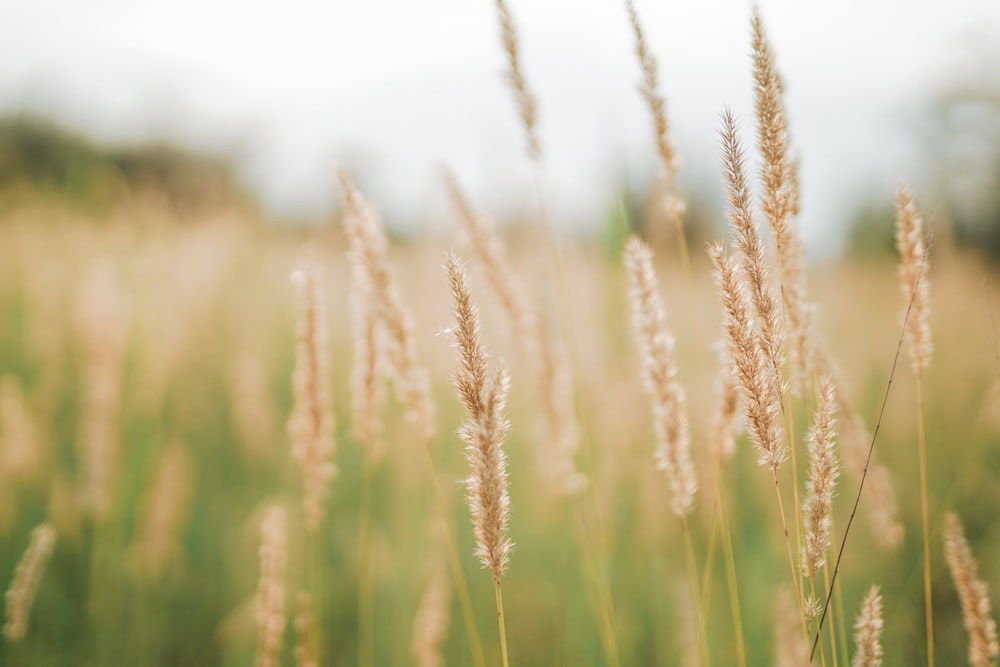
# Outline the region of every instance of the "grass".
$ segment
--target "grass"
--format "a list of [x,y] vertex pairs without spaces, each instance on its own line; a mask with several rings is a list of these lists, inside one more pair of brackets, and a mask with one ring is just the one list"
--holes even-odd
[[[18,478],[0,552],[0,576],[9,581],[33,527],[46,518],[60,534],[21,644],[1,644],[7,662],[59,664],[70,655],[97,662],[246,664],[253,656],[257,635],[248,603],[256,588],[259,523],[265,505],[282,500],[289,511],[289,582],[305,581],[300,483],[281,424],[291,411],[295,297],[287,276],[297,265],[302,246],[291,236],[214,223],[142,234],[127,226],[93,227],[83,220],[50,230],[15,221],[3,229],[0,311],[9,324],[0,331],[2,369],[22,385],[46,463],[40,475]],[[589,500],[571,501],[549,494],[536,463],[540,420],[529,369],[504,331],[505,317],[477,273],[483,321],[497,356],[510,359],[512,379],[508,444],[514,549],[503,587],[510,664],[605,664],[598,612],[610,614],[622,664],[674,663],[695,643],[672,628],[697,628],[688,597],[683,535],[670,510],[671,493],[652,463],[652,429],[630,339],[622,268],[594,249],[566,245],[567,278],[589,296],[572,309],[586,363],[576,369],[580,421],[590,446],[578,465],[590,478]],[[406,664],[412,623],[424,582],[423,555],[432,546],[426,529],[439,507],[421,448],[391,404],[383,412],[387,453],[371,475],[369,562],[356,560],[364,450],[351,436],[349,406],[350,331],[345,326],[348,269],[335,235],[317,238],[329,296],[331,379],[340,471],[325,502],[320,554],[324,591],[311,591],[322,627],[321,664],[356,663],[358,572],[371,576],[375,664]],[[997,301],[998,283],[989,268],[943,252],[934,266],[931,298],[938,357],[925,376],[927,443],[938,663],[959,665],[966,652],[958,605],[934,533],[946,508],[961,514],[985,581],[997,581],[997,534],[988,508],[995,506],[1000,410],[992,337],[983,291]],[[82,515],[72,496],[78,469],[75,440],[84,380],[80,346],[69,321],[27,298],[45,284],[54,302],[71,304],[78,293],[76,277],[98,258],[109,262],[131,305],[130,332],[123,365],[120,465],[109,524],[103,528]],[[866,497],[841,567],[843,607],[850,618],[870,584],[879,583],[884,597],[886,665],[922,662],[922,569],[912,384],[900,377],[889,401],[878,450],[895,483],[907,536],[895,555],[880,551],[866,520]],[[449,385],[453,353],[433,331],[451,321],[439,267],[448,242],[394,249],[403,297],[413,307],[418,347],[430,370],[442,435],[431,450],[489,665],[499,663],[490,577],[478,571],[468,517],[455,485],[467,475],[456,430],[463,417]],[[846,263],[818,268],[813,283],[824,332],[870,428],[898,333],[896,285],[892,266]],[[788,564],[772,500],[773,484],[742,435],[725,469],[723,497],[731,533],[748,664],[766,664],[773,653],[773,591],[788,580]],[[733,617],[726,594],[726,566],[719,550],[707,561],[715,472],[706,441],[712,382],[694,367],[695,327],[676,325],[678,373],[690,396],[693,453],[701,491],[690,518],[691,540],[699,571],[716,583],[704,608],[713,664],[735,664]],[[129,565],[128,546],[140,535],[142,503],[169,442],[180,441],[190,460],[192,488],[175,536],[175,556],[159,578],[145,579]],[[248,347],[266,372],[262,409],[273,414],[273,431],[254,444],[241,437],[229,379],[231,367]],[[666,307],[682,312],[688,299],[678,269],[662,262],[658,267]],[[469,662],[470,648],[453,601],[452,625],[441,651],[449,664]],[[835,526],[844,526],[853,484],[847,475],[834,502]],[[705,261],[695,265],[697,301],[711,303],[714,296]],[[608,600],[592,601],[594,576],[610,582]],[[580,523],[570,519],[574,501],[595,506]],[[595,559],[581,559],[579,530],[595,549]],[[704,307],[701,330],[713,330],[718,314]],[[293,635],[287,627],[283,662],[290,665]],[[514,247],[510,257],[515,268],[525,260],[527,249]],[[215,258],[219,266],[196,265],[203,253]],[[163,373],[159,393],[143,385]],[[862,284],[866,298],[849,297]],[[45,341],[27,335],[46,329]]]
[[[456,178],[445,179],[467,246],[457,236],[389,244],[376,214],[345,173],[337,174],[345,209],[337,224],[303,233],[257,226],[231,210],[180,223],[165,209],[138,200],[106,220],[34,204],[14,208],[0,228],[0,580],[15,581],[0,660],[9,665],[120,664],[479,665],[732,665],[801,664],[814,634],[822,666],[850,665],[854,630],[866,656],[884,653],[886,665],[961,664],[969,650],[963,623],[975,632],[977,662],[992,661],[991,618],[968,621],[969,608],[989,617],[987,582],[1000,582],[1000,537],[992,510],[1000,503],[1000,346],[989,304],[997,301],[1000,279],[992,268],[955,253],[939,232],[924,313],[935,340],[934,361],[885,389],[900,341],[900,300],[895,265],[842,261],[806,270],[795,224],[798,198],[774,59],[756,11],[752,25],[764,216],[758,216],[733,115],[725,115],[724,156],[734,247],[714,265],[729,274],[724,318],[708,255],[687,247],[656,66],[633,4],[627,4],[668,198],[674,245],[630,241],[625,267],[620,251],[554,235],[544,191],[545,166],[510,6],[498,0],[502,44],[537,181],[538,228],[510,247],[461,194]],[[844,467],[831,501],[814,499],[804,529],[800,495],[807,498],[807,441],[821,386],[837,397],[839,428],[820,436]],[[717,356],[704,332],[725,330],[748,411],[731,453],[721,444],[714,402]],[[857,463],[878,417],[878,468]],[[823,633],[815,600],[831,586],[834,553],[838,570]],[[34,555],[43,522],[57,538],[49,560]],[[439,268],[454,246],[470,258],[468,278],[457,259],[448,260],[451,286]],[[301,268],[308,257],[300,308],[289,276]],[[828,522],[833,529],[824,555],[814,549],[826,539],[807,533]],[[760,234],[757,216],[777,240],[773,258]],[[808,576],[798,561],[803,544],[814,546]]]

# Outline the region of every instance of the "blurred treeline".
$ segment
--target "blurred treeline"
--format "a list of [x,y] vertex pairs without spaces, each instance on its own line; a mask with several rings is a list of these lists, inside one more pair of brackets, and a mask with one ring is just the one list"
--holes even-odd
[[[44,120],[26,116],[0,117],[0,212],[44,202],[99,216],[117,205],[137,200],[157,204],[180,219],[209,210],[227,207],[258,211],[254,196],[239,184],[231,157],[200,154],[165,142],[122,146],[103,145]],[[945,81],[919,112],[913,138],[924,164],[922,182],[910,184],[929,205],[929,220],[935,237],[974,251],[993,262],[1000,260],[1000,77],[981,67],[956,70],[963,73]],[[652,178],[640,184],[622,181],[617,200],[609,203],[602,243],[616,252],[628,232],[662,230],[657,180]],[[844,252],[855,257],[879,259],[895,254],[892,198],[860,196],[848,225]],[[721,191],[714,182],[684,192],[688,208],[685,218],[689,246],[697,247],[723,230]],[[673,242],[672,238],[657,239],[655,233],[645,234],[655,244]],[[1000,61],[982,57],[979,63]]]
[[42,202],[68,207],[95,215],[105,213],[118,204],[138,199],[149,200],[180,216],[190,215],[221,206],[252,206],[252,198],[238,186],[231,162],[224,158],[197,154],[166,142],[119,147],[105,146],[49,122],[28,116],[15,116],[0,120],[0,211]]

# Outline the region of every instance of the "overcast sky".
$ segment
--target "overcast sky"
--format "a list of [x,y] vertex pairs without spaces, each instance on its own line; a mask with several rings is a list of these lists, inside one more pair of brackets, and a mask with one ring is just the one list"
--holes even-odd
[[[452,166],[480,206],[501,217],[529,205],[531,180],[515,109],[503,79],[504,64],[492,0],[247,1],[243,0],[0,0],[0,110],[37,110],[97,137],[117,141],[165,137],[214,150],[238,150],[241,173],[273,213],[293,215],[329,212],[335,200],[331,177],[335,164],[349,164],[389,217],[404,225],[424,225],[440,211],[436,165]],[[915,126],[925,99],[965,57],[1000,34],[1000,3],[995,0],[814,2],[802,0],[760,0],[759,5],[787,86],[787,105],[796,144],[802,155],[803,219],[809,244],[815,252],[833,243],[861,193],[891,195],[897,181],[919,179],[920,145]],[[654,172],[648,116],[635,89],[639,74],[622,0],[509,0],[520,33],[526,77],[539,98],[540,125],[552,205],[563,222],[584,227],[599,224],[622,177],[639,182]],[[726,104],[752,128],[748,29],[750,2],[635,0],[660,72],[686,184],[715,187],[718,182],[718,117]]]

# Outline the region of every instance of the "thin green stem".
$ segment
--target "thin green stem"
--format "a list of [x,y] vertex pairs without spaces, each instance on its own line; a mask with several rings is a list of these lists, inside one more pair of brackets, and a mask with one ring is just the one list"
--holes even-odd
[[577,514],[576,535],[585,572],[589,576],[585,578],[591,590],[590,598],[594,607],[599,626],[599,634],[606,661],[610,667],[620,667],[620,660],[616,634],[614,627],[614,612],[609,587],[603,574],[603,569],[599,566],[596,555],[594,555],[585,534],[583,508],[577,504]]
[[509,667],[505,625],[505,620],[500,582],[500,576],[495,572],[493,577],[497,611],[500,643],[502,660],[503,667]]
[[471,601],[471,597],[452,529],[447,504],[429,443],[424,448],[437,503],[442,520],[442,525],[448,552],[449,568],[459,604],[468,643],[476,667],[486,667],[485,653],[480,639]]
[[773,477],[774,485],[785,544],[799,615],[800,624],[803,635],[804,644],[808,646],[808,632],[806,628],[803,605],[799,580],[797,576],[798,572],[793,554],[791,548],[791,544],[779,482],[776,469],[772,467],[771,469]]
[[699,656],[699,664],[711,665],[706,635],[706,626],[704,612],[704,605],[702,601],[698,584],[698,575],[692,540],[686,518],[683,514],[680,518],[682,531],[684,538],[684,549],[692,600],[695,608],[697,628],[697,644]]
[[369,571],[370,555],[370,540],[372,465],[367,455],[362,453],[362,473],[359,508],[358,563],[358,667],[372,667],[374,663],[374,654],[371,575]]
[[928,495],[926,453],[926,440],[924,420],[924,403],[922,387],[922,374],[918,371],[916,378],[916,386],[918,410],[918,448],[920,481],[921,487],[920,492],[923,550],[923,576],[928,667],[934,667],[934,637],[929,536]]

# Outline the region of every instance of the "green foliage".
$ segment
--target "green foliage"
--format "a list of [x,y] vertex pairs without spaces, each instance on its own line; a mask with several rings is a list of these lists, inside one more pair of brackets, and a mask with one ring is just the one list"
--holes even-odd
[[143,195],[155,196],[176,213],[187,214],[206,206],[237,202],[246,199],[234,184],[230,166],[225,160],[198,155],[167,144],[115,147],[102,146],[44,121],[25,117],[0,119],[0,205],[11,207],[40,199],[58,202],[92,212],[104,212],[122,198]]

